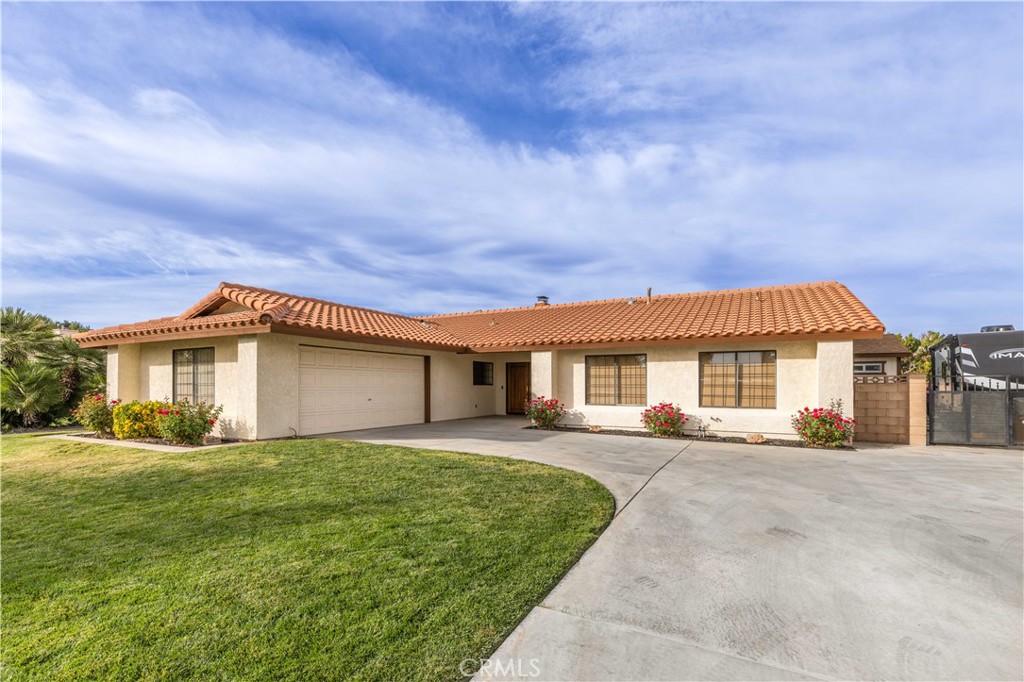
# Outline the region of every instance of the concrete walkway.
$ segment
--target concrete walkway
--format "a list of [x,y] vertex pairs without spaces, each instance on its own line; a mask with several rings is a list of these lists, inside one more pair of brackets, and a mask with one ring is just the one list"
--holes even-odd
[[349,439],[508,456],[549,463],[587,473],[607,486],[615,494],[618,515],[595,545],[500,647],[478,679],[542,679],[555,680],[809,679],[1024,680],[1022,610],[1022,471],[1020,450],[952,448],[877,448],[840,452],[523,430],[521,419],[488,418],[341,434]]

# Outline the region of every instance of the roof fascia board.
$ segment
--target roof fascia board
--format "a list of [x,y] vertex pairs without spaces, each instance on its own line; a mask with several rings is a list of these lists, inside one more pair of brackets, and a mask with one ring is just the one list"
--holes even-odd
[[132,344],[216,337],[238,336],[251,334],[270,333],[270,325],[252,324],[196,330],[188,330],[177,332],[132,333],[126,336],[108,335],[99,338],[77,340],[80,346],[86,348],[96,348]]
[[880,331],[853,332],[820,334],[795,334],[775,335],[702,337],[682,339],[639,340],[608,342],[528,345],[510,346],[471,346],[470,351],[474,353],[495,353],[563,350],[577,350],[680,346],[713,345],[736,343],[773,343],[803,341],[839,341],[881,338],[884,333]]
[[278,323],[270,323],[270,331],[275,333],[362,343],[423,350],[445,351],[455,353],[463,353],[468,352],[468,348],[460,346],[454,346],[437,343],[410,341],[370,335],[316,329]]

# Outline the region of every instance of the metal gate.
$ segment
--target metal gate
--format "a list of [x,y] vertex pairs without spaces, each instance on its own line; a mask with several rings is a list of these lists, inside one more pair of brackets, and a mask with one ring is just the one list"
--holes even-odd
[[1015,435],[1014,422],[1024,418],[1024,414],[1016,416],[1014,408],[1024,406],[1024,391],[1014,391],[1009,377],[974,377],[964,381],[934,381],[929,394],[928,406],[929,422],[929,444],[1009,445],[1013,443]]

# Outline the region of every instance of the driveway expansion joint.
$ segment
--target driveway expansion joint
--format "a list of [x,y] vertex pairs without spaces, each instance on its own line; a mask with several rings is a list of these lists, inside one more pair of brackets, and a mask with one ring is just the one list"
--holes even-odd
[[695,442],[691,440],[656,469],[626,502],[621,508],[616,510],[613,519],[618,517],[630,504],[647,486],[653,479],[659,473],[676,459],[681,454]]

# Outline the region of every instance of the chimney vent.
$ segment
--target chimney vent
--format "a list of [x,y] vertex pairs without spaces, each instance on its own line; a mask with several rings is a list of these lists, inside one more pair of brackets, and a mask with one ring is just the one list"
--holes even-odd
[[535,303],[535,307],[540,307],[549,305],[549,297],[547,296],[541,295],[537,297],[537,302]]
[[651,304],[652,300],[652,287],[648,287],[647,290],[647,305]]

